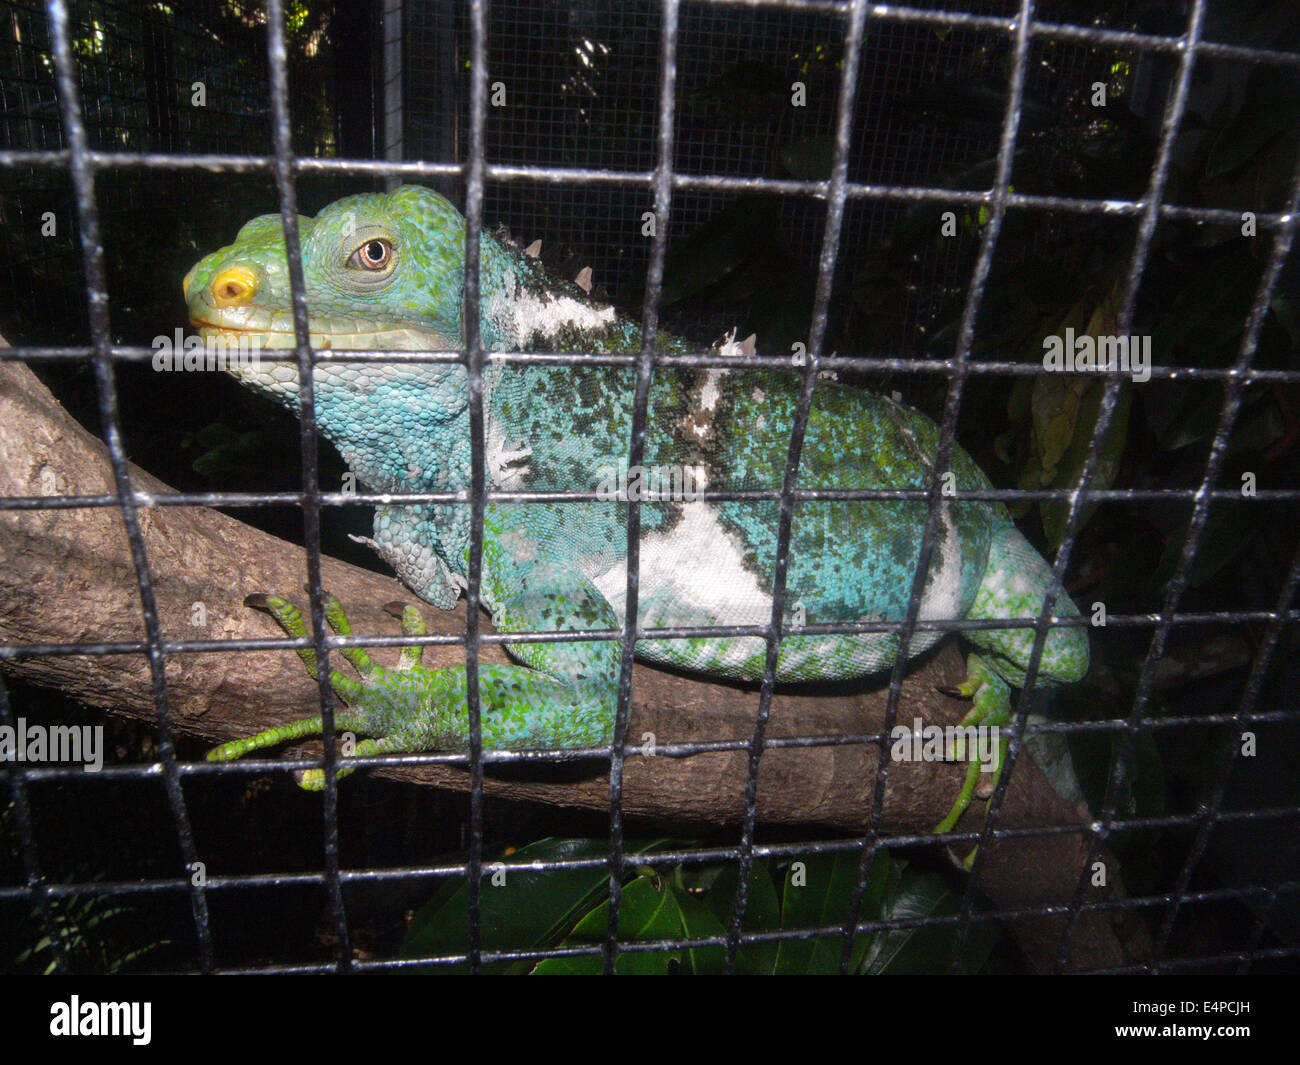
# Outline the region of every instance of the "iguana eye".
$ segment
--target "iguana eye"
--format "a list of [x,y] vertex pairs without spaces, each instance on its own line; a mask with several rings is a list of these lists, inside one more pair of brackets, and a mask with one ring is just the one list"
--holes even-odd
[[367,241],[354,251],[348,261],[348,266],[372,272],[384,271],[390,263],[393,255],[393,248],[390,241],[380,238],[375,238]]

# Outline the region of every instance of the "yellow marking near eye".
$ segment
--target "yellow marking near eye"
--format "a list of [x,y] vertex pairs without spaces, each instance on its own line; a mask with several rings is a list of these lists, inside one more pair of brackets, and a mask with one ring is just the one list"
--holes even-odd
[[210,291],[215,305],[219,307],[243,304],[251,301],[256,294],[258,287],[258,277],[247,267],[236,265],[222,270],[214,276],[210,284]]

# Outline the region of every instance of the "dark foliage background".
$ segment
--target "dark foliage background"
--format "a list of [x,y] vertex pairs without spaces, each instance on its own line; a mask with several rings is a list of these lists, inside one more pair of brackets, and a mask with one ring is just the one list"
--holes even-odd
[[[1156,363],[1191,370],[1179,379],[1125,387],[1097,487],[1189,489],[1179,501],[1121,501],[1093,507],[1079,535],[1067,588],[1083,608],[1099,600],[1113,616],[1160,611],[1222,405],[1222,384],[1194,372],[1231,366],[1268,245],[1233,226],[1162,220],[1139,295],[1134,332],[1152,336]],[[74,1],[70,6],[91,146],[104,151],[270,154],[264,13],[256,3]],[[490,78],[506,85],[508,104],[488,120],[488,162],[636,171],[653,167],[659,20],[656,5],[547,2],[491,5]],[[842,45],[840,20],[815,13],[687,4],[682,13],[674,166],[682,173],[816,180],[827,175]],[[295,149],[304,155],[465,161],[469,73],[467,14],[453,0],[413,0],[405,4],[398,99],[383,94],[395,74],[369,2],[303,2],[288,5]],[[880,22],[866,36],[849,174],[851,182],[976,190],[991,184],[1012,46],[1005,33]],[[663,325],[707,345],[734,326],[774,353],[806,335],[825,205],[789,196],[682,190],[674,196]],[[1145,193],[1175,64],[1173,54],[1042,39],[1033,45],[1012,190],[1092,200],[1136,200]],[[827,345],[841,354],[901,356],[924,363],[950,355],[985,217],[979,209],[865,197],[849,205]],[[186,323],[179,280],[199,256],[229,241],[244,220],[278,207],[267,175],[117,168],[98,176],[115,340],[144,345]],[[978,321],[975,357],[1041,363],[1043,337],[1066,329],[1111,334],[1134,239],[1134,219],[1116,214],[1015,210],[1007,217]],[[290,490],[299,484],[297,427],[289,416],[224,379],[163,374],[125,363],[117,368],[130,458],[180,489]],[[1300,67],[1202,58],[1175,149],[1170,203],[1259,213],[1280,211],[1300,141]],[[89,340],[70,185],[59,169],[0,165],[0,331],[13,344],[84,344]],[[1101,382],[974,375],[966,387],[957,437],[999,486],[1066,487],[1075,484],[1094,425]],[[650,246],[638,231],[649,194],[630,185],[490,182],[483,215],[525,243],[540,236],[549,266],[570,276],[591,265],[599,290],[636,314]],[[169,814],[155,783],[100,785],[93,804],[68,784],[33,789],[37,838],[67,842],[42,850],[52,879],[116,879],[169,875],[176,864]],[[319,867],[319,802],[279,776],[247,787],[227,781],[187,789],[201,846],[231,872]],[[1297,544],[1294,500],[1214,505],[1181,611],[1271,611]],[[405,864],[460,853],[465,823],[464,799],[355,778],[341,792],[345,865]],[[1231,620],[1174,627],[1148,718],[1232,712],[1238,705],[1260,627]],[[0,48],[0,149],[64,148],[43,9],[34,2],[0,6],[0,30],[16,47]],[[329,955],[316,893],[269,888],[212,897],[222,965]],[[1139,818],[1196,812],[1216,782],[1225,733],[1211,728],[1143,729],[1119,811]],[[191,957],[188,907],[180,894],[170,904],[105,903],[67,916],[84,934],[84,967],[183,967]],[[1254,472],[1262,489],[1300,485],[1295,386],[1250,387],[1233,432],[1222,485]],[[1239,820],[1216,828],[1191,888],[1296,881],[1295,819]],[[1052,707],[1067,721],[1125,717],[1149,639],[1143,629],[1094,629],[1094,670]],[[1296,720],[1260,727],[1259,757],[1236,762],[1226,809],[1297,807]],[[1298,52],[1300,12],[1286,0],[1213,3],[1206,39]],[[1171,891],[1195,828],[1189,825],[1112,836],[1132,894]],[[1184,3],[1041,3],[1040,20],[1177,35],[1187,21]],[[1186,908],[1169,947],[1179,957],[1233,950],[1259,896]],[[488,849],[556,836],[607,835],[603,818],[489,804]],[[13,685],[14,710],[31,720],[105,722],[121,761],[148,761],[149,730],[70,707],[55,693]],[[387,954],[401,941],[406,911],[427,896],[388,888],[348,900],[362,946]],[[1295,370],[1300,350],[1295,255],[1262,331],[1256,367]],[[948,382],[941,372],[848,375],[853,384],[894,392],[937,417]],[[74,415],[99,432],[88,366],[36,365]],[[379,570],[381,563],[346,537],[370,526],[358,508],[325,510],[324,551]],[[1097,732],[1073,748],[1085,792],[1100,804],[1119,739]],[[1295,708],[1295,625],[1288,627],[1258,708]],[[1065,510],[1055,503],[1018,509],[1021,527],[1049,556],[1059,545]],[[303,174],[298,199],[307,213],[370,182]],[[1293,891],[1272,908],[1264,945],[1297,946],[1300,915]],[[237,512],[240,518],[290,539],[300,537],[301,516],[287,508]],[[25,907],[0,900],[0,943],[36,944]],[[0,883],[22,882],[8,814],[0,822]],[[1008,16],[1017,5],[990,0],[932,7]],[[908,860],[957,892],[961,881],[923,855]],[[0,968],[40,969],[48,958],[13,951]],[[325,450],[320,482],[336,484],[343,465]],[[940,212],[954,210],[957,237],[937,238]],[[807,108],[787,105],[794,80],[807,86]],[[1090,103],[1097,82],[1107,86],[1107,107]],[[45,211],[57,218],[57,234],[40,235]],[[989,968],[1016,965],[994,949]],[[207,105],[191,106],[200,81]]]

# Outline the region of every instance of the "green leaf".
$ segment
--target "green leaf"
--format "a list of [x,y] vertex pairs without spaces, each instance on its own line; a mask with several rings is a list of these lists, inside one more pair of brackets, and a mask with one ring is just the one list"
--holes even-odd
[[[666,880],[656,875],[641,875],[627,885],[621,895],[618,936],[621,943],[724,935],[723,926],[707,908]],[[724,970],[725,948],[717,946],[702,948],[677,948],[659,951],[619,952],[614,963],[615,972],[621,975],[665,975],[678,969],[692,974],[719,973]],[[609,903],[607,899],[582,919],[562,945],[568,947],[597,945],[604,942],[609,921]],[[544,959],[534,970],[537,975],[595,975],[603,971],[603,959],[600,954]]]
[[[1189,571],[1188,583],[1191,588],[1207,582],[1242,550],[1261,534],[1266,516],[1264,507],[1244,501],[1213,501]],[[1178,534],[1169,537],[1156,571],[1156,584],[1162,585],[1172,578],[1182,553],[1190,523],[1190,515]],[[1232,483],[1226,476],[1220,483],[1226,486]]]
[[1075,436],[1080,416],[1079,409],[1082,397],[1091,384],[1085,379],[1053,375],[1034,378],[1031,396],[1032,420],[1034,435],[1034,463],[1032,469],[1034,482],[1039,485],[1053,484],[1059,473],[1059,468]]
[[[486,950],[529,949],[550,946],[559,941],[608,892],[608,869],[602,866],[542,871],[507,865],[501,886],[493,885],[491,863],[485,863],[480,902],[481,946]],[[468,886],[460,881],[446,885],[413,917],[399,953],[404,957],[466,953],[468,949]],[[600,840],[547,838],[523,847],[509,855],[510,862],[573,860],[608,856],[608,841]],[[484,965],[485,972],[527,972],[532,962]],[[628,842],[627,854],[645,853],[655,842]],[[468,964],[430,966],[431,972],[466,972]]]
[[1271,394],[1262,398],[1255,411],[1240,414],[1229,441],[1229,453],[1244,452],[1260,452],[1270,448],[1284,438],[1289,431],[1286,418],[1279,406],[1275,395]]
[[779,219],[775,201],[765,197],[744,197],[722,211],[681,241],[675,241],[665,265],[662,304],[668,306],[708,289],[774,245]]
[[1166,392],[1165,401],[1178,403],[1168,418],[1167,423],[1155,429],[1157,445],[1162,451],[1173,451],[1212,437],[1217,427],[1223,406],[1222,392],[1217,389],[1188,390],[1179,400]]
[[[869,947],[857,971],[865,975],[894,975],[942,973],[948,970],[955,942],[956,924],[886,930],[872,937]],[[909,920],[958,913],[960,902],[939,875],[904,867],[901,872],[896,890],[888,893],[882,901],[882,919]],[[996,944],[999,933],[993,922],[981,921],[972,923],[959,972],[976,973],[983,967]]]
[[193,460],[192,467],[195,472],[207,475],[234,469],[246,468],[248,461],[259,455],[263,447],[264,435],[260,430],[252,430],[241,434],[221,423],[211,423],[195,434],[192,441],[204,450]]
[[1171,299],[1166,297],[1163,312],[1154,319],[1152,346],[1161,361],[1186,366],[1219,366],[1229,362],[1237,355],[1244,321],[1251,305],[1258,282],[1258,264],[1254,258],[1254,244],[1248,239],[1237,239],[1196,255],[1186,255],[1180,259],[1179,287]]
[[1295,115],[1300,109],[1300,84],[1291,70],[1259,65],[1253,70],[1242,96],[1242,105],[1235,115],[1223,125],[1214,139],[1205,165],[1204,180],[1210,180],[1227,174],[1248,162],[1278,138],[1293,138],[1295,130]]
[[[703,901],[683,892],[676,892],[675,897],[679,908],[682,927],[681,934],[687,938],[701,938],[711,936],[725,935],[728,928]],[[720,945],[715,947],[690,948],[686,952],[686,959],[691,973],[699,975],[725,972],[725,947]],[[737,971],[752,971],[755,954],[743,948],[737,954]],[[746,968],[741,969],[743,958]]]
[[[1078,410],[1068,442],[1055,473],[1050,482],[1052,487],[1071,488],[1075,486],[1083,469],[1096,424],[1105,382],[1096,379],[1088,384],[1079,401]],[[1099,460],[1090,487],[1097,489],[1108,488],[1114,483],[1126,443],[1132,396],[1131,388],[1123,384],[1103,443]],[[1044,532],[1050,547],[1054,550],[1059,547],[1065,532],[1069,509],[1068,500],[1043,502],[1041,510]],[[1091,503],[1084,506],[1079,528],[1085,526],[1099,504]]]
[[[767,862],[755,861],[751,868],[742,931],[771,931],[780,927],[781,917],[780,901]],[[705,867],[712,872],[711,882],[703,901],[721,927],[730,929],[738,882],[738,865],[733,862],[720,867]],[[736,972],[743,974],[770,974],[775,971],[780,944],[771,940],[760,943],[741,945],[737,953]]]
[[[1167,423],[1157,431],[1156,437],[1161,450],[1172,451],[1198,442],[1212,440],[1221,418],[1224,400],[1221,390],[1216,387],[1190,392],[1182,398]],[[1233,429],[1228,446],[1229,453],[1265,451],[1281,439],[1287,432],[1286,420],[1273,394],[1257,394],[1248,397]]]
[[[860,856],[855,850],[831,855],[813,855],[796,859],[786,871],[781,924],[783,930],[842,924],[848,919],[852,893],[857,882]],[[775,971],[781,974],[834,974],[840,971],[842,940],[838,935],[800,940],[781,939]],[[873,920],[879,917],[882,896],[897,879],[897,873],[887,851],[877,851],[870,870],[859,914],[860,919]],[[857,935],[850,956],[850,972],[856,969],[874,937],[869,935]]]

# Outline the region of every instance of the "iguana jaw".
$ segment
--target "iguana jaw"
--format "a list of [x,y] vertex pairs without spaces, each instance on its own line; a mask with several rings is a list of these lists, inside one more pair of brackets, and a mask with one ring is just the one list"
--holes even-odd
[[[358,319],[329,318],[323,319],[312,317],[309,322],[309,342],[317,350],[362,350],[443,351],[454,350],[457,346],[435,331],[397,323],[387,327]],[[290,312],[239,315],[245,320],[237,324],[222,324],[192,318],[190,323],[197,327],[205,342],[220,342],[232,347],[255,350],[293,350],[297,345]]]
[[[222,369],[249,386],[290,407],[296,406],[299,392],[299,369],[292,353],[297,344],[290,313],[278,312],[239,315],[246,320],[264,321],[274,328],[238,327],[211,324],[198,318],[192,318],[206,349],[222,351],[228,356]],[[448,351],[455,348],[438,332],[405,325],[383,327],[353,319],[311,317],[309,321],[309,343],[314,350]],[[367,376],[382,375],[386,368],[383,364],[318,363],[313,374],[319,386],[337,380],[346,389],[348,380],[359,372]],[[444,371],[448,368],[425,366],[424,370]],[[286,352],[289,358],[276,358],[272,353]]]

